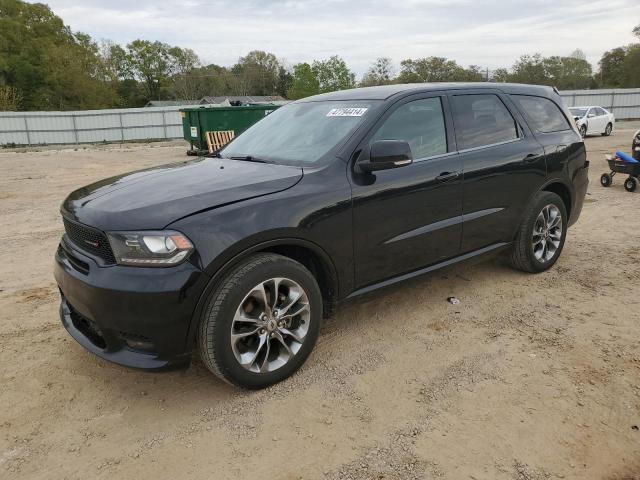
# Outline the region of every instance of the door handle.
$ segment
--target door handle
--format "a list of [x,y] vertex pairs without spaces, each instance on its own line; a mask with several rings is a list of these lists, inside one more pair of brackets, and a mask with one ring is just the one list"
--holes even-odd
[[457,172],[444,172],[437,176],[436,180],[443,182],[451,180],[459,177],[460,173],[456,171]]
[[524,163],[532,163],[536,161],[540,158],[540,155],[530,153],[526,155],[523,160]]

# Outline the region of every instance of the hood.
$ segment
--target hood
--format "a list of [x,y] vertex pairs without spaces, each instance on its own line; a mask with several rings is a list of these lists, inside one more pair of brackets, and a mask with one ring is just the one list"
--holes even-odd
[[61,208],[62,214],[80,222],[104,230],[138,230],[161,229],[181,218],[195,213],[244,200],[285,190],[296,184],[303,176],[302,168],[296,167],[205,157],[205,158],[151,168],[105,179],[72,192],[64,201]]

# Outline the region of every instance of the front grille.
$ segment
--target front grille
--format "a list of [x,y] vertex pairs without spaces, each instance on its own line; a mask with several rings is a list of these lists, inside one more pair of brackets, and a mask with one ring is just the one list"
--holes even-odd
[[63,216],[63,221],[66,233],[69,239],[78,247],[83,250],[102,258],[106,264],[115,264],[116,261],[107,238],[105,234],[99,230],[93,228],[70,220]]

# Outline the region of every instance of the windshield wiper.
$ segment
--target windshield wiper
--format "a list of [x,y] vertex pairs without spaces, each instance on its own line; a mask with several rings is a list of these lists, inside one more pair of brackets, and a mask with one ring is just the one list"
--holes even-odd
[[274,162],[266,160],[251,156],[252,155],[249,155],[245,156],[234,156],[228,157],[233,160],[246,161],[260,163],[274,163]]

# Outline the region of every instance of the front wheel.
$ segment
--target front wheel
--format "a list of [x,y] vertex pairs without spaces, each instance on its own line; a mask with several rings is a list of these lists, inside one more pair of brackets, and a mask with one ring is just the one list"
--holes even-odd
[[516,236],[511,255],[511,262],[514,268],[531,273],[536,273],[544,271],[552,267],[559,257],[563,248],[566,236],[568,218],[565,205],[561,198],[555,193],[542,191],[537,194],[529,206]]
[[610,174],[608,173],[603,173],[600,178],[600,182],[603,187],[607,187],[611,186],[612,182],[612,178]]
[[613,127],[611,123],[608,123],[606,127],[604,133],[603,131],[603,136],[610,136],[612,132]]
[[317,340],[322,313],[322,299],[320,289],[313,275],[300,263],[280,255],[265,253],[251,256],[230,272],[210,298],[200,323],[198,345],[202,360],[209,370],[222,379],[236,386],[251,389],[263,388],[278,382],[292,375],[305,361],[311,352]]
[[586,125],[582,125],[579,130],[580,132],[581,137],[584,139],[586,137],[587,133],[587,129]]

